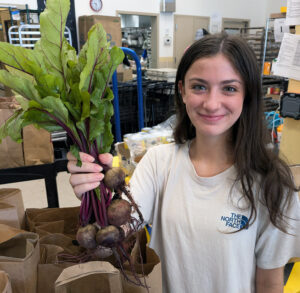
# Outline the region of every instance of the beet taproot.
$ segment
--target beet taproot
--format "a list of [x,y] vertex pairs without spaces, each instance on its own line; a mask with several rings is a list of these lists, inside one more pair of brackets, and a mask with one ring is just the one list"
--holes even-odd
[[112,249],[108,247],[103,247],[105,246],[98,245],[93,251],[93,255],[92,253],[93,259],[102,259],[110,257],[113,253]]
[[131,215],[131,206],[129,202],[123,199],[115,199],[117,200],[113,200],[107,209],[107,216],[109,224],[116,226],[120,226],[125,224],[130,221]]
[[100,245],[106,247],[114,247],[116,244],[124,239],[124,231],[120,228],[112,225],[108,225],[110,226],[107,226],[98,231],[96,235],[96,242]]
[[88,249],[92,249],[96,248],[97,244],[96,239],[97,228],[93,225],[92,224],[88,224],[88,225],[79,228],[76,235],[76,238],[80,246],[81,246]]
[[118,167],[114,167],[106,171],[104,179],[104,183],[108,188],[112,190],[116,190],[122,187],[125,183],[125,176],[126,176],[122,168]]

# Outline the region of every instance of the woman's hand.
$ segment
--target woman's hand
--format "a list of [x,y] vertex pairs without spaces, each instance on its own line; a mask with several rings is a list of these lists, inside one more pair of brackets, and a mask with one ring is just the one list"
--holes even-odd
[[[81,199],[82,195],[86,192],[90,190],[94,189],[100,185],[100,181],[104,179],[104,174],[100,172],[104,169],[99,165],[94,163],[94,159],[91,155],[84,153],[80,152],[80,156],[82,163],[81,167],[76,166],[77,160],[69,151],[67,157],[68,161],[67,168],[71,175],[69,181],[73,188],[74,192],[78,199]],[[99,161],[103,164],[111,167],[112,165],[113,156],[108,153],[104,154],[99,154]]]

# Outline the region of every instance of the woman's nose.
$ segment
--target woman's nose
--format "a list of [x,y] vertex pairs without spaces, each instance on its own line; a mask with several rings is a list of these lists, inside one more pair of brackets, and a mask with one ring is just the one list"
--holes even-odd
[[218,110],[220,106],[220,98],[218,92],[215,90],[210,90],[207,94],[203,103],[203,105],[204,109],[210,112],[214,112]]

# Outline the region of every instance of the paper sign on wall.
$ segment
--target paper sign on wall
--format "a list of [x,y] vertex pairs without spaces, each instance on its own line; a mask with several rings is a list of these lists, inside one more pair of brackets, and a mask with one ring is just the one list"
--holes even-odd
[[222,17],[219,13],[215,13],[211,15],[210,20],[210,33],[217,33],[221,32],[222,28]]
[[274,24],[274,34],[275,42],[281,42],[283,38],[284,34],[285,33],[289,33],[289,26],[284,22],[286,21],[285,18],[277,18],[279,19],[275,19]]
[[286,23],[288,25],[300,25],[300,0],[288,0],[287,2],[287,6]]
[[297,80],[300,80],[300,35],[285,33],[282,41],[278,57],[278,60],[274,69],[274,75],[282,76],[285,77]]

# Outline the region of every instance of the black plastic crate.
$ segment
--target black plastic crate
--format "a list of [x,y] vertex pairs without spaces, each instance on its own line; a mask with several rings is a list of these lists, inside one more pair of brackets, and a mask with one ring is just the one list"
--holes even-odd
[[147,126],[153,126],[164,121],[170,116],[175,113],[175,105],[174,94],[175,84],[171,82],[164,81],[160,81],[155,83],[149,84],[147,88],[147,92],[145,101],[146,107],[146,114]]
[[[167,81],[157,81],[144,79],[142,80],[143,96],[144,118],[145,126],[153,126],[164,121],[170,116],[175,113],[174,98],[174,92],[175,84]],[[120,117],[120,122],[121,134],[123,135],[127,133],[134,133],[139,131],[138,122],[138,104],[137,83],[134,79],[134,81],[118,84],[119,107]],[[111,121],[113,126],[113,134],[114,132],[114,116]]]
[[280,102],[277,100],[275,100],[270,97],[267,97],[263,99],[264,112],[276,111],[279,107]]

